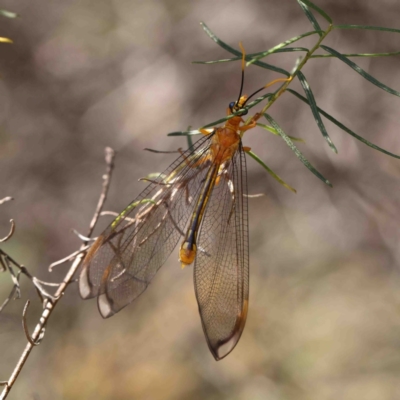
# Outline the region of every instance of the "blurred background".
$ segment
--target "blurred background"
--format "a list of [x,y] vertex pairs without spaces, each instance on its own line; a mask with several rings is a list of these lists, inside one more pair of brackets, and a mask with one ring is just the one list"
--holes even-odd
[[[43,344],[34,349],[9,399],[210,399],[383,400],[400,398],[400,220],[399,161],[364,146],[327,121],[326,125],[339,152],[336,156],[324,141],[308,107],[287,93],[269,111],[289,134],[306,140],[297,146],[334,185],[331,190],[305,168],[281,139],[257,128],[246,134],[244,140],[268,165],[299,192],[293,194],[273,180],[258,164],[248,158],[249,193],[266,193],[262,198],[250,199],[250,306],[246,329],[236,349],[226,359],[215,363],[204,339],[193,289],[192,267],[181,270],[175,250],[143,296],[108,321],[99,316],[95,301],[82,301],[73,283],[52,315]],[[60,266],[50,275],[48,265],[76,250],[81,245],[71,228],[85,234],[101,190],[105,146],[112,146],[118,153],[106,210],[120,211],[145,187],[137,178],[165,169],[176,156],[145,153],[145,147],[172,151],[185,146],[185,139],[166,137],[167,132],[196,128],[223,117],[228,103],[236,99],[240,82],[240,64],[193,65],[191,61],[230,58],[229,54],[209,39],[198,24],[203,20],[220,38],[235,48],[241,39],[248,53],[262,51],[312,28],[296,1],[251,0],[189,1],[156,0],[4,1],[1,7],[21,14],[19,19],[1,19],[0,36],[12,37],[14,44],[0,45],[0,198],[11,195],[16,199],[0,207],[0,237],[8,233],[10,217],[16,219],[16,235],[1,247],[41,279],[60,282],[70,265]],[[320,106],[357,133],[399,155],[400,99],[378,89],[336,59],[315,59],[303,69]],[[21,327],[21,311],[27,298],[34,300],[27,317],[32,330],[42,308],[30,283],[22,278],[23,299],[11,303],[0,316],[0,380],[7,380],[27,341]],[[400,12],[397,1],[326,0],[318,3],[339,24],[362,24],[399,28]],[[379,52],[400,50],[398,34],[379,32],[334,31],[324,43],[342,52]],[[378,79],[400,91],[400,57],[353,60]],[[252,65],[246,71],[245,92],[250,93],[279,75]],[[296,54],[273,55],[266,61],[291,70]],[[9,275],[0,275],[0,300],[12,289]],[[100,233],[111,219],[102,218],[95,233]],[[301,43],[308,47],[316,39],[312,36]]]

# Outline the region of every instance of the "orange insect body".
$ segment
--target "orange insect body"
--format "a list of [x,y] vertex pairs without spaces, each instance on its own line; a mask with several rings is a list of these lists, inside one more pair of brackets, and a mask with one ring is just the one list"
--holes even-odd
[[213,155],[213,161],[220,164],[229,159],[231,159],[232,155],[236,152],[240,139],[240,137],[236,130],[229,126],[225,126],[225,127],[218,129],[214,136],[212,140],[211,146],[211,150]]
[[[237,115],[228,120],[223,127],[218,128],[213,131],[210,148],[210,156],[212,165],[205,181],[204,187],[199,199],[197,212],[194,213],[185,238],[181,246],[179,253],[179,259],[183,268],[193,263],[197,253],[197,245],[196,247],[197,234],[210,194],[213,189],[214,185],[218,185],[220,176],[219,177],[220,167],[227,161],[232,159],[234,155],[238,150],[241,139],[240,133],[255,127],[259,115],[256,114],[248,125],[239,125],[244,122],[241,116]],[[234,112],[240,110],[247,100],[249,96],[242,95],[233,108]],[[200,130],[203,134],[207,135],[211,133],[205,130]],[[227,114],[230,115],[232,111],[228,107]]]

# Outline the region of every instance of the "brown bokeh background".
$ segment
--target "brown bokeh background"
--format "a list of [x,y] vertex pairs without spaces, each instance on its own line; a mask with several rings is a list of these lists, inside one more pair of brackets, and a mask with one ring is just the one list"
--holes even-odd
[[[141,298],[109,320],[101,320],[94,301],[80,301],[75,283],[71,285],[48,324],[45,340],[31,355],[9,399],[210,399],[383,400],[400,398],[400,220],[399,161],[367,148],[327,121],[327,128],[340,153],[333,154],[317,129],[309,108],[286,93],[270,110],[288,134],[306,139],[298,147],[333,184],[333,189],[324,186],[298,160],[282,140],[259,129],[246,133],[245,142],[273,169],[299,192],[295,195],[283,188],[252,160],[248,160],[249,193],[266,193],[265,197],[250,200],[251,294],[247,326],[235,351],[221,362],[215,362],[208,350],[201,328],[193,288],[191,267],[181,271],[175,251]],[[192,65],[190,61],[226,58],[230,55],[209,39],[198,24],[204,20],[215,33],[235,48],[240,39],[248,52],[262,51],[312,28],[295,1],[260,0],[180,1],[167,0],[95,1],[6,1],[1,6],[21,14],[17,20],[1,19],[0,35],[14,39],[14,45],[0,45],[0,197],[13,196],[16,200],[0,207],[0,237],[7,233],[11,217],[18,224],[14,238],[2,247],[42,280],[60,281],[69,266],[62,266],[49,275],[47,265],[80,247],[72,227],[85,234],[100,192],[105,145],[119,151],[106,209],[119,211],[144,188],[137,178],[164,169],[176,156],[145,153],[143,147],[172,150],[185,145],[184,139],[166,137],[167,132],[200,126],[222,117],[229,102],[236,99],[240,77],[240,64]],[[378,89],[336,59],[319,59],[310,61],[304,70],[320,106],[359,134],[399,155],[400,99]],[[21,310],[27,298],[36,299],[28,313],[31,330],[41,311],[32,286],[24,280],[22,300],[11,303],[0,317],[0,380],[7,379],[26,343],[21,326]],[[318,3],[336,22],[399,27],[400,11],[397,0],[366,1],[329,0]],[[399,36],[394,33],[334,31],[325,43],[342,52],[399,51]],[[396,57],[354,60],[381,81],[400,91],[400,60]],[[246,92],[253,91],[278,75],[252,65],[246,72]],[[291,70],[297,54],[272,55],[267,61]],[[7,275],[0,276],[0,299],[4,298],[12,286]],[[99,233],[110,220],[102,219],[95,233]],[[302,42],[309,45],[315,37]]]

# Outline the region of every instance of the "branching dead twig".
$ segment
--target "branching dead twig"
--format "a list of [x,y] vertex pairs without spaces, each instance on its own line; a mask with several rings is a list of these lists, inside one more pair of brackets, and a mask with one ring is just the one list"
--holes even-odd
[[36,346],[40,344],[44,336],[45,331],[45,327],[44,326],[37,340],[32,340],[34,339],[30,336],[26,321],[26,313],[28,308],[30,304],[30,300],[27,300],[27,301],[24,307],[22,317],[22,323],[24,332],[28,341],[32,346]]
[[[0,243],[1,243],[5,242],[11,238],[15,231],[15,223],[13,219],[10,220],[11,226],[10,231],[8,235],[2,239],[0,239]],[[2,204],[0,201],[0,205]]]
[[73,260],[74,258],[80,254],[84,254],[89,247],[87,245],[83,247],[85,248],[76,251],[66,257],[52,263],[48,268],[49,272],[52,272],[53,268]]
[[[10,256],[2,250],[0,248],[0,266],[3,272],[8,271],[10,276],[13,283],[13,288],[10,294],[3,303],[0,308],[0,313],[13,297],[16,292],[14,299],[18,299],[21,297],[19,280],[21,274],[27,277],[32,283],[35,287],[42,303],[48,299],[54,300],[55,298],[41,286],[59,287],[60,283],[54,283],[42,281],[31,274],[26,267],[18,263]],[[14,270],[14,267],[19,270],[16,274]]]
[[0,266],[2,269],[2,271],[8,271],[10,274],[13,284],[13,285],[12,289],[10,293],[3,302],[1,306],[0,307],[0,314],[6,306],[11,300],[12,299],[17,299],[21,297],[19,283],[19,278],[21,271],[19,271],[15,274],[9,263],[9,261],[6,257],[3,261],[3,258],[0,254]]
[[[74,275],[81,263],[87,243],[83,243],[73,263],[54,295],[55,296],[45,297],[44,304],[44,310],[31,336],[29,333],[26,324],[26,312],[30,302],[26,303],[22,317],[24,331],[27,337],[28,342],[15,367],[11,374],[10,378],[6,381],[0,381],[0,385],[5,386],[0,396],[0,400],[4,400],[8,395],[11,389],[16,381],[32,350],[43,339],[44,329],[51,314],[58,302],[61,298],[66,288],[72,280]],[[96,224],[107,196],[114,164],[114,160],[115,154],[114,150],[110,148],[105,148],[105,158],[107,167],[106,172],[103,176],[103,182],[102,191],[93,217],[90,223],[87,236],[90,237]],[[44,283],[36,279],[31,279],[35,283],[35,287],[40,291],[38,283]],[[25,269],[24,273],[28,272]]]
[[[76,230],[74,229],[72,229],[72,232],[83,242],[93,242],[97,239],[95,238],[90,238],[83,235]],[[103,211],[102,213],[101,211],[100,216],[102,216]]]

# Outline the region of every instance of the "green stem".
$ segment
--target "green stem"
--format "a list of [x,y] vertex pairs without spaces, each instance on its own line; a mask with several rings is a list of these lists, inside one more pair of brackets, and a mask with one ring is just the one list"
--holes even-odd
[[260,114],[264,114],[271,106],[285,91],[291,82],[311,57],[315,51],[319,48],[321,43],[332,30],[333,28],[333,24],[330,24],[327,29],[319,38],[319,39],[312,49],[307,52],[303,60],[298,64],[296,68],[291,74],[287,81],[273,94],[268,102],[264,107],[260,113]]

